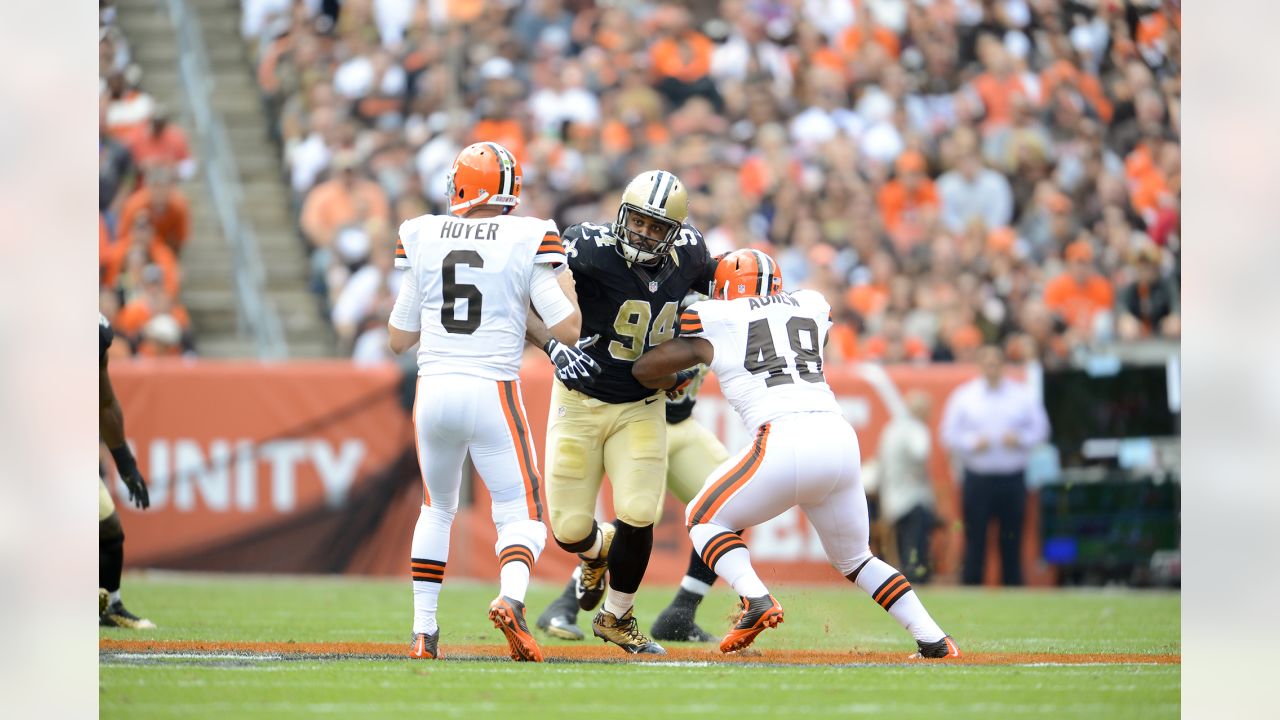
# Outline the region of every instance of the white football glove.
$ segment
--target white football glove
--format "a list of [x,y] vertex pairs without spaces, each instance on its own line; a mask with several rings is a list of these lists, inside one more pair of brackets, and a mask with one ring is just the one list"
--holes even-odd
[[585,338],[580,338],[575,345],[566,345],[552,338],[542,347],[554,363],[556,376],[569,390],[582,391],[593,383],[595,379],[602,371],[601,366],[584,351],[599,339],[598,334]]

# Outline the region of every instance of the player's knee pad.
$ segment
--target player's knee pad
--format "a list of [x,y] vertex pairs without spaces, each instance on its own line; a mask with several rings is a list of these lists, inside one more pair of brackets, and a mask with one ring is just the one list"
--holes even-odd
[[618,519],[632,526],[639,527],[654,525],[658,516],[658,510],[661,500],[661,491],[652,493],[631,493],[628,497],[624,498],[622,503],[615,508]]
[[622,482],[614,482],[614,507],[617,518],[633,526],[655,525],[665,490],[665,480],[664,469],[660,463],[645,463],[637,459],[630,478]]
[[526,519],[506,522],[498,526],[497,541],[495,548],[495,553],[501,553],[503,549],[515,545],[521,545],[532,551],[535,560],[539,557],[546,545],[546,527],[542,522]]
[[117,513],[114,512],[99,523],[99,536],[100,546],[114,544],[118,543],[122,544],[125,536],[122,524]]
[[552,527],[554,537],[559,547],[570,553],[581,553],[590,549],[595,542],[597,526],[595,519],[589,515],[574,515],[567,519],[573,521],[557,525],[554,512]]

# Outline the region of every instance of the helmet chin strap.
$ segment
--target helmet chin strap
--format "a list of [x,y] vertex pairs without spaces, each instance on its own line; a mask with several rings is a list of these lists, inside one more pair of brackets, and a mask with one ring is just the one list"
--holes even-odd
[[449,209],[451,213],[457,214],[465,211],[479,204],[486,202],[489,197],[489,193],[485,190],[481,190],[479,195],[471,200],[463,203],[455,204],[450,204]]

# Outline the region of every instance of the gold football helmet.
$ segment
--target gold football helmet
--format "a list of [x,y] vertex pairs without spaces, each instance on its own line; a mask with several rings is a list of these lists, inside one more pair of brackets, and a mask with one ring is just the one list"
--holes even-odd
[[688,192],[675,174],[661,170],[653,170],[642,173],[631,180],[624,190],[613,230],[620,252],[628,261],[645,266],[658,266],[670,252],[688,215]]

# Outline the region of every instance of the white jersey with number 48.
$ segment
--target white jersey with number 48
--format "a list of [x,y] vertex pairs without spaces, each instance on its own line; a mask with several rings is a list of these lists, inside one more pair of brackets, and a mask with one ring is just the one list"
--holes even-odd
[[715,354],[709,368],[716,374],[723,394],[751,430],[788,413],[840,412],[838,404],[822,373],[822,349],[832,324],[829,305],[819,292],[810,289],[761,297],[744,297],[731,300],[707,300],[692,304],[680,318],[680,336],[706,338],[712,345]]
[[501,216],[473,219],[452,216],[424,215],[401,224],[394,265],[412,275],[420,299],[421,340],[417,357],[421,376],[455,373],[495,380],[515,380],[519,376],[534,265],[544,263],[566,268],[566,256],[554,221],[520,216]]

